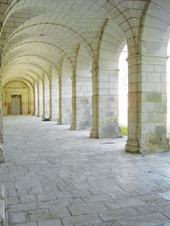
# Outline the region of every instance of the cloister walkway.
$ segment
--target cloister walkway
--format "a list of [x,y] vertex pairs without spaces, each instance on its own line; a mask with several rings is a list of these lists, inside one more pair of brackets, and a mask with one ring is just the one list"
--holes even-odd
[[68,126],[57,126],[55,122],[42,122],[41,119],[31,116],[22,116],[14,117],[10,116],[4,118],[4,144],[3,144],[5,163],[0,165],[0,183],[5,185],[7,197],[9,226],[70,226],[74,225],[78,226],[109,226],[113,225],[117,226],[150,225],[170,225],[170,153],[165,153],[146,155],[135,155],[124,153],[125,138],[117,139],[89,139],[89,131],[70,131]]

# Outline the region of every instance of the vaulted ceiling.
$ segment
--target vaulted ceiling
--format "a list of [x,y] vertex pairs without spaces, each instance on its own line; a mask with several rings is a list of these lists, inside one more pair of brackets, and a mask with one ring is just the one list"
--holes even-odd
[[[112,33],[116,32],[117,38],[116,42],[123,38],[121,34],[124,33],[124,39],[133,39],[133,44],[135,49],[135,43],[139,35],[139,27],[141,16],[148,2],[144,0],[58,0],[1,0],[0,11],[1,31],[0,36],[1,66],[1,73],[3,77],[3,82],[22,77],[28,79],[32,82],[37,80],[44,73],[48,74],[51,66],[55,67],[58,72],[63,58],[74,65],[76,49],[80,45],[87,51],[92,62],[96,60],[103,27],[107,20],[111,24],[113,29]],[[114,41],[110,37],[110,42]],[[110,36],[108,32],[108,41]]]

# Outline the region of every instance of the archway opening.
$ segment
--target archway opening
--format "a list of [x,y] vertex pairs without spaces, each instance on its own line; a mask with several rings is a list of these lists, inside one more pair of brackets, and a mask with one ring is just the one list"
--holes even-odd
[[12,81],[6,84],[3,88],[2,96],[3,102],[3,115],[18,115],[22,114],[24,115],[31,114],[33,102],[33,95],[31,90],[29,86],[24,82],[17,80],[16,81]]
[[123,135],[127,136],[128,117],[128,65],[127,60],[128,54],[127,45],[125,45],[120,55],[119,60],[119,125],[122,131]]

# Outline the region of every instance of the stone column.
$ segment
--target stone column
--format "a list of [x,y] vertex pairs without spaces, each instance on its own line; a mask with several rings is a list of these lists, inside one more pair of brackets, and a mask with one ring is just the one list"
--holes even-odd
[[0,143],[3,143],[3,120],[2,105],[2,76],[0,73]]
[[28,114],[30,114],[31,113],[30,108],[31,99],[30,96],[30,89],[29,88],[27,89],[28,101],[27,99],[28,103]]
[[33,101],[32,115],[35,115],[35,100],[36,102],[35,97],[35,89],[32,89]]
[[98,138],[115,138],[120,137],[122,136],[118,123],[118,70],[99,70],[101,71],[92,72],[93,74],[93,83],[95,82],[97,84],[93,84],[93,116],[93,125],[91,133],[91,137]]
[[44,78],[44,85],[45,97],[44,95],[45,101],[45,118],[48,118],[49,120],[50,108],[50,92],[49,87],[50,89],[50,85],[49,82],[50,84],[49,78],[45,73]]
[[67,75],[62,75],[62,98],[61,102],[62,100],[61,106],[62,104],[62,124],[68,125],[71,124],[72,116],[72,85],[71,76]]
[[59,125],[63,124],[62,123],[62,83],[61,74],[59,74],[58,86],[59,88],[59,101],[58,99],[59,103],[59,115],[57,123]]
[[52,68],[52,75],[51,79],[52,99],[52,120],[57,121],[59,117],[59,87],[58,72],[53,66]]
[[91,112],[91,108],[92,86],[91,88],[92,84],[91,77],[83,75],[76,75],[78,76],[74,76],[72,80],[72,111],[73,113],[72,118],[72,122],[71,129],[75,129],[79,130],[83,129],[87,129],[91,127],[91,117],[92,119]]
[[76,109],[76,75],[74,71],[72,79],[72,123],[70,129],[71,130],[76,130],[77,126],[76,125],[76,118],[77,114]]
[[95,68],[97,69],[91,71],[92,73],[92,127],[90,135],[91,138],[99,138],[99,133],[98,128],[99,122],[99,118],[98,114],[99,114],[98,108],[99,102],[99,96],[98,79],[98,68]]
[[166,68],[167,58],[163,57],[151,56],[143,55],[145,56],[137,55],[128,58],[128,62],[129,74],[128,78],[129,80],[129,87],[128,100],[129,104],[128,109],[128,138],[126,146],[126,151],[134,153],[155,152],[168,151],[169,147],[167,137],[166,127],[167,115],[167,93],[166,72]]
[[42,95],[43,93],[42,98],[42,120],[45,119],[45,78],[43,78],[42,85]]
[[41,80],[39,79],[38,87],[39,91],[39,115],[42,119],[43,111],[43,100],[44,102],[43,97],[43,80]]
[[39,95],[39,83],[38,81],[37,88],[37,117],[41,116],[40,115],[40,108]]
[[49,120],[53,119],[52,118],[52,81],[50,78],[49,83]]

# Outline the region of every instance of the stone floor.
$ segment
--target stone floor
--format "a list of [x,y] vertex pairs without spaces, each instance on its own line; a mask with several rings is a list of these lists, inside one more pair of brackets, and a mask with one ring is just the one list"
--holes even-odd
[[24,116],[14,117],[4,117],[4,142],[3,146],[4,150],[5,163],[0,165],[0,184],[5,184],[8,207],[9,226],[70,226],[74,225],[79,226],[131,226],[170,225],[170,153],[166,153],[147,155],[135,155],[124,153],[125,138],[121,139],[105,139],[101,140],[88,138],[89,131],[69,131],[69,127],[65,126],[57,126],[55,122],[43,122],[38,118],[29,116],[25,117]]

